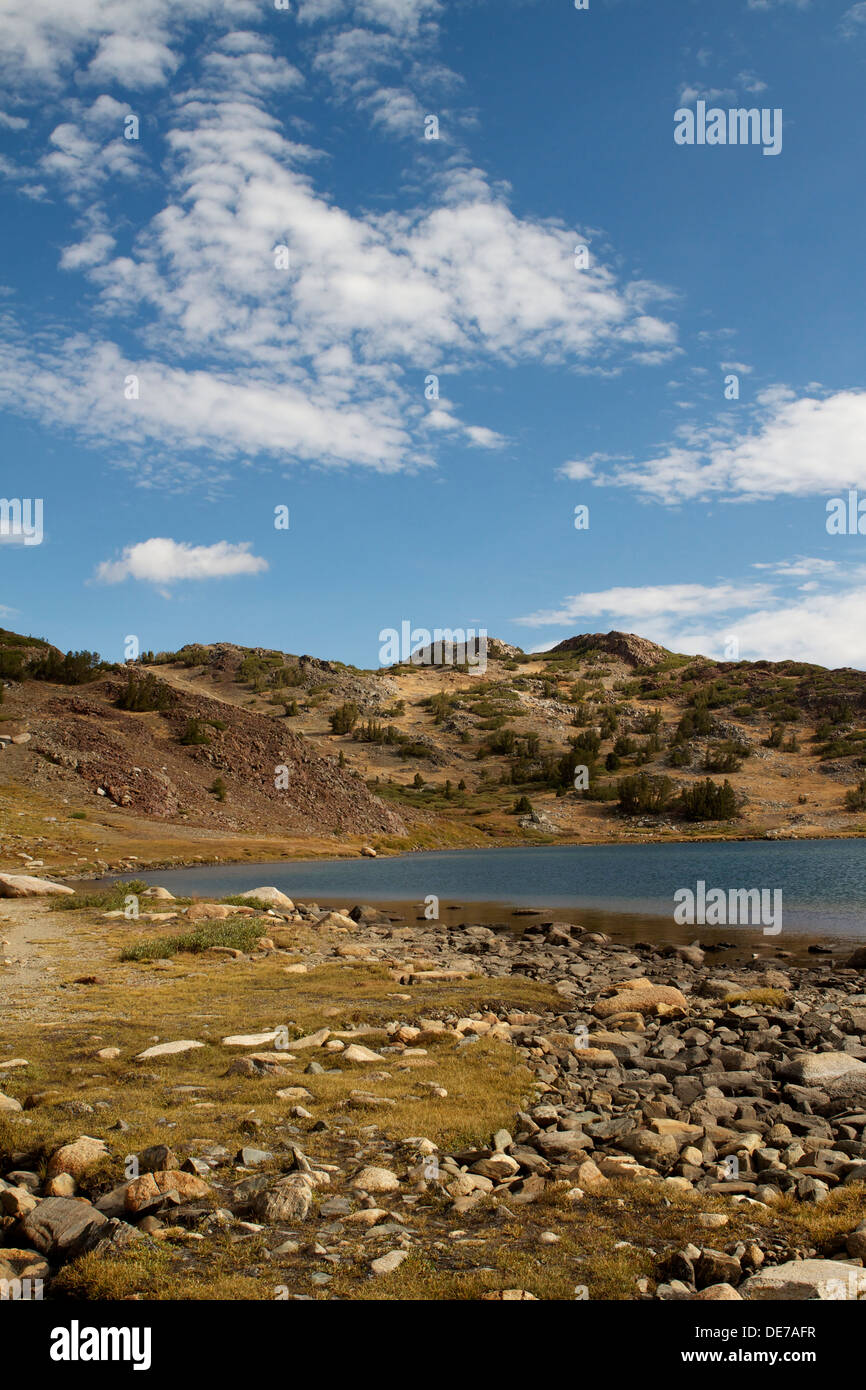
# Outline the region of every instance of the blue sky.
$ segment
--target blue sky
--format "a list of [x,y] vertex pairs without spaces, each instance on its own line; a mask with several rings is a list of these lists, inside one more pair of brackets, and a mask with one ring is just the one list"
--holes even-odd
[[[452,0],[208,0],[5,0],[0,17],[0,167],[5,199],[0,277],[0,391],[4,497],[43,500],[42,543],[0,536],[0,624],[121,660],[129,633],[147,650],[222,639],[377,665],[381,629],[477,627],[531,649],[579,632],[626,628],[685,651],[866,666],[866,538],[827,534],[827,500],[866,488],[866,392],[863,381],[865,5],[823,0],[589,0]],[[675,112],[706,108],[781,111],[783,148],[675,144]],[[576,505],[589,506],[589,529],[574,528]],[[289,507],[289,530],[274,529],[277,506]]]

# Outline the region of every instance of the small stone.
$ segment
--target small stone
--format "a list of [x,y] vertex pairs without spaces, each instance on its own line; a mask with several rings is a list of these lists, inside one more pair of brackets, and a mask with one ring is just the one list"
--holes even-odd
[[502,1152],[498,1152],[473,1164],[471,1169],[473,1173],[480,1174],[496,1182],[500,1182],[517,1174],[520,1170],[520,1164],[512,1157]]
[[398,1191],[400,1186],[399,1180],[395,1174],[389,1170],[381,1167],[371,1166],[362,1169],[352,1180],[350,1186],[356,1190],[361,1190],[373,1193]]
[[372,1261],[370,1266],[374,1274],[378,1276],[390,1274],[397,1270],[408,1256],[409,1251],[401,1250],[393,1250]]
[[39,1199],[23,1187],[12,1186],[0,1190],[0,1207],[5,1215],[15,1218],[25,1216],[39,1204]]
[[258,1047],[275,1040],[280,1034],[280,1030],[273,1030],[266,1032],[251,1034],[232,1035],[222,1039],[223,1046]]
[[204,1046],[202,1042],[191,1040],[179,1040],[171,1042],[154,1045],[136,1056],[135,1060],[140,1061],[187,1052]]
[[362,1045],[352,1044],[344,1049],[342,1056],[345,1060],[354,1063],[367,1063],[385,1060],[380,1054]]
[[48,1280],[51,1272],[49,1263],[39,1251],[12,1247],[2,1247],[0,1251],[0,1280],[31,1279]]
[[60,1173],[46,1180],[44,1191],[46,1196],[74,1197],[77,1190],[77,1183],[70,1173]]

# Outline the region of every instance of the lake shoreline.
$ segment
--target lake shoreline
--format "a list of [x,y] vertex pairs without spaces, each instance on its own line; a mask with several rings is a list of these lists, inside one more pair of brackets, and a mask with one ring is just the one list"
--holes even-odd
[[[616,934],[632,919],[660,936],[683,942],[715,931],[753,932],[759,940],[859,941],[866,938],[866,865],[845,839],[790,850],[790,841],[736,842],[707,855],[685,843],[665,845],[511,847],[506,855],[493,852],[506,847],[491,846],[468,855],[462,850],[420,851],[365,862],[343,859],[248,861],[156,869],[137,865],[131,873],[152,886],[161,886],[184,898],[230,898],[262,884],[272,885],[293,899],[340,905],[374,902],[409,909],[449,912],[458,904],[469,914],[485,910],[490,920],[530,909],[555,915],[606,913]],[[695,912],[678,927],[673,913],[684,887],[714,890],[730,913]],[[771,899],[778,902],[778,921],[763,914]],[[123,874],[114,874],[92,884],[123,881]]]

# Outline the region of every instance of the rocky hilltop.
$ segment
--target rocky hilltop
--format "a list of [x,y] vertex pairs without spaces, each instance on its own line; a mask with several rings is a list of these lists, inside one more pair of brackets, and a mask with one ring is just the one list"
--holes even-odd
[[649,640],[632,634],[614,631],[604,634],[584,634],[567,639],[552,648],[551,653],[573,653],[577,655],[597,654],[602,657],[607,656],[621,660],[633,667],[654,667],[665,661],[672,655],[668,650]]

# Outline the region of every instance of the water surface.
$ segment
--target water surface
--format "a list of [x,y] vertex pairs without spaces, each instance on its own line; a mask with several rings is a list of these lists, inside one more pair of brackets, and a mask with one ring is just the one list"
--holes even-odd
[[179,896],[226,896],[264,885],[274,885],[293,898],[323,904],[373,902],[421,903],[434,894],[443,913],[451,904],[500,904],[516,907],[594,909],[612,914],[652,918],[673,925],[674,892],[702,880],[709,888],[781,889],[783,896],[783,932],[866,940],[866,842],[852,840],[831,840],[524,847],[408,854],[389,858],[206,866],[141,873],[142,880],[161,884]]

